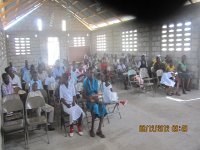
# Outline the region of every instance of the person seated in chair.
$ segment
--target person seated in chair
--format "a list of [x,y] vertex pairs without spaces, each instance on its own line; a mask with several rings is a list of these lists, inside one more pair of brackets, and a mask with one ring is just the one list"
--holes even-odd
[[39,89],[43,89],[43,85],[41,80],[38,79],[38,73],[35,71],[33,71],[32,74],[32,80],[30,82],[30,91],[32,91],[32,87],[33,83],[37,82],[37,88]]
[[65,72],[63,67],[61,66],[60,61],[61,60],[57,60],[53,69],[53,75],[56,80],[59,80],[61,78],[63,73]]
[[[45,103],[45,106],[43,107],[42,108],[43,111],[45,111],[49,114],[48,117],[48,130],[50,131],[55,130],[53,126],[54,116],[54,107],[51,106]],[[43,98],[42,94],[38,87],[38,83],[35,81],[32,85],[31,91],[28,93],[27,98],[28,99],[32,97],[34,97],[39,96]],[[38,112],[39,115],[41,115],[41,109],[39,109]]]
[[78,69],[76,69],[76,75],[78,80],[76,81],[79,82],[83,82],[85,74],[84,71],[82,63],[80,63]]
[[99,125],[96,134],[102,138],[105,138],[105,135],[103,134],[101,129],[103,121],[104,118],[107,113],[105,106],[102,102],[103,101],[100,101],[98,97],[100,96],[98,94],[99,88],[97,79],[94,78],[94,70],[91,66],[88,70],[88,75],[84,81],[83,88],[83,96],[86,100],[87,98],[87,104],[86,102],[87,108],[91,111],[92,121],[92,125],[90,131],[90,135],[91,137],[95,137],[94,128],[94,122],[96,118],[99,118]]
[[2,97],[15,93],[14,89],[13,88],[12,84],[9,79],[9,75],[7,73],[3,73],[2,76],[3,82],[1,86]]
[[161,60],[160,56],[156,56],[156,61],[153,66],[155,75],[157,70],[161,70],[165,71],[165,64],[162,63]]
[[127,102],[127,100],[119,100],[116,92],[113,92],[112,85],[109,81],[109,77],[110,76],[106,75],[102,78],[104,78],[103,80],[102,87],[103,99],[105,104],[114,102],[118,103],[122,103],[120,104],[125,105]]
[[9,75],[9,79],[12,84],[13,87],[19,87],[17,88],[22,89],[21,81],[19,77],[17,76],[19,75],[14,74],[13,69],[12,71],[12,67],[9,66],[5,68],[5,72]]
[[78,134],[82,136],[83,135],[82,128],[82,120],[84,113],[80,106],[79,107],[76,103],[76,93],[75,88],[73,82],[69,81],[69,76],[67,74],[63,74],[62,79],[62,85],[61,83],[59,91],[60,95],[60,99],[62,103],[63,109],[65,113],[69,114],[69,118],[70,128],[69,136],[72,137],[74,132],[74,128],[73,127],[74,121],[78,121],[77,127],[78,131]]
[[145,58],[145,57],[144,53],[141,57],[141,59],[138,63],[137,67],[139,68],[137,69],[144,68],[148,68],[148,66],[147,62]]
[[170,72],[172,75],[172,77],[170,79],[176,82],[176,89],[175,94],[178,96],[180,96],[180,88],[179,88],[181,80],[180,79],[177,72],[176,73],[176,69],[174,65],[173,64],[173,63],[172,59],[170,59],[166,62],[169,62],[165,64],[166,68],[166,70],[165,68],[166,72]]
[[[186,91],[191,91],[191,81],[192,75],[189,71],[186,63],[186,55],[183,55],[181,61],[178,62],[178,64],[177,68],[178,74],[181,80],[182,84],[182,88],[183,94],[186,94],[185,90]],[[186,88],[185,86],[186,83]]]
[[39,64],[38,67],[38,79],[41,80],[43,85],[45,85],[45,79],[46,79],[48,75],[46,69],[45,71],[45,66],[44,68],[42,64]]

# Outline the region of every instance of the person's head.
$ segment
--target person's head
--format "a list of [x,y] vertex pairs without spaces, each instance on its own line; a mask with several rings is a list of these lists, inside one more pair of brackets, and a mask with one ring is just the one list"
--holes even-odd
[[186,60],[186,55],[183,55],[182,58],[182,62],[184,62],[185,64]]
[[102,63],[105,63],[106,62],[106,58],[104,56],[102,59]]
[[9,66],[12,67],[13,67],[13,66],[12,62],[9,62]]
[[81,62],[78,67],[78,68],[80,71],[83,70],[83,64]]
[[169,62],[171,58],[170,57],[169,55],[166,55],[165,60],[165,62]]
[[62,76],[62,83],[67,84],[69,79],[69,74],[64,73]]
[[27,69],[29,65],[28,64],[28,60],[25,60],[25,66]]
[[38,80],[38,73],[35,71],[33,71],[32,76],[33,80],[36,81]]
[[35,71],[35,66],[32,64],[30,67],[30,71]]
[[9,84],[10,80],[9,79],[9,75],[7,73],[3,73],[2,76],[3,81],[7,86]]
[[53,70],[49,69],[47,70],[48,76],[49,77],[53,76],[52,75],[52,71]]
[[145,56],[144,54],[141,56],[141,60],[145,60]]
[[89,67],[88,70],[88,78],[90,79],[94,78],[94,68],[93,67]]
[[170,67],[173,66],[173,62],[172,59],[171,60],[170,58],[168,62]]
[[13,74],[13,72],[12,67],[9,66],[5,68],[5,72],[9,75],[12,76]]
[[32,91],[37,91],[38,90],[38,86],[37,82],[34,82],[32,85]]
[[38,68],[38,73],[42,73],[43,69],[44,69],[41,63],[40,65],[39,63]]
[[55,65],[56,68],[60,68],[60,61],[58,60],[56,60]]
[[159,56],[156,56],[156,62],[159,63],[161,62],[159,61],[161,61]]

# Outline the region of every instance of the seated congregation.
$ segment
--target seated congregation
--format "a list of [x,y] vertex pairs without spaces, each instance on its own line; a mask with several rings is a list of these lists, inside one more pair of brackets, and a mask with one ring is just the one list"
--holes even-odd
[[[146,90],[146,81],[155,85],[164,85],[167,95],[175,94],[180,96],[180,86],[182,89],[182,93],[186,95],[186,91],[191,91],[191,83],[192,75],[188,69],[185,55],[183,55],[181,60],[176,65],[173,61],[171,57],[167,55],[164,61],[162,61],[160,56],[156,56],[156,59],[152,60],[152,64],[148,64],[145,55],[142,55],[140,60],[136,61],[135,56],[129,54],[125,55],[123,52],[121,55],[104,54],[102,58],[98,58],[96,54],[89,56],[85,55],[82,62],[76,63],[74,60],[71,64],[66,60],[57,60],[54,66],[48,66],[42,61],[38,62],[37,67],[32,64],[29,68],[29,63],[25,59],[25,65],[19,72],[17,69],[11,62],[2,75],[3,82],[1,86],[3,99],[10,95],[15,94],[19,95],[25,109],[28,108],[27,104],[30,99],[34,98],[36,104],[38,99],[42,98],[45,101],[43,106],[34,110],[39,117],[45,112],[47,115],[47,121],[48,131],[55,130],[54,116],[56,109],[62,109],[69,119],[69,135],[71,138],[74,134],[74,127],[76,124],[77,133],[81,136],[84,134],[83,129],[83,121],[87,116],[86,111],[89,111],[91,115],[91,127],[89,131],[90,136],[93,137],[96,135],[102,138],[105,138],[102,128],[103,121],[106,115],[109,113],[106,106],[111,103],[115,103],[117,107],[121,104],[123,105],[127,104],[127,100],[119,100],[117,93],[113,91],[112,84],[118,82],[123,84],[125,89],[128,90],[128,88],[133,86],[132,83],[141,90]],[[94,124],[97,117],[99,120],[99,125],[96,132],[94,130]],[[28,110],[26,115],[31,115],[33,111]],[[24,131],[27,133],[26,137],[28,137],[28,131]],[[55,107],[60,104],[60,107]],[[38,124],[36,128],[40,127]]]

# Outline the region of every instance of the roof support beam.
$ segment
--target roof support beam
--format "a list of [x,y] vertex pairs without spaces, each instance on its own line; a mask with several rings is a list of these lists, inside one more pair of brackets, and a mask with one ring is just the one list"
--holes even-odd
[[8,18],[7,16],[5,19],[3,19],[3,22],[4,26],[5,26],[11,22],[12,21],[16,19],[16,16],[21,16],[21,15],[25,14],[31,10],[34,6],[42,2],[42,0],[36,0],[38,1],[32,0],[31,3],[24,3],[20,5],[22,6],[18,9],[21,10],[17,12],[17,13],[15,17],[15,12],[11,13],[14,15],[10,15],[12,16]]
[[101,11],[92,15],[88,17],[82,18],[85,20],[86,20],[93,17],[101,14],[105,12],[106,12],[106,10],[102,10],[104,11]]
[[72,5],[74,5],[79,2],[77,0],[73,2],[72,1]]
[[0,9],[5,7],[11,3],[17,0],[8,0],[5,2],[1,2],[0,5]]

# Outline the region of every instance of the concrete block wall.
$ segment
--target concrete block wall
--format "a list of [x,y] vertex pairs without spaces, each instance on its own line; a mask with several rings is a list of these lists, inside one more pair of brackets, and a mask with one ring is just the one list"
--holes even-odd
[[[7,65],[7,56],[6,51],[5,34],[1,24],[1,21],[0,23],[0,74],[1,76],[4,71],[4,70]],[[1,91],[0,93],[0,113],[2,114],[2,106],[1,108],[2,104],[2,100]],[[2,149],[2,138],[0,133],[0,149]],[[2,119],[2,115],[1,114],[0,116],[0,125],[1,125],[2,120],[1,119]],[[2,79],[0,75],[0,85],[1,83],[2,85]],[[1,90],[1,86],[0,87],[0,92]],[[1,126],[0,126],[0,130],[1,130]]]
[[[138,23],[134,24],[133,25],[130,21],[129,23],[124,23],[113,26],[100,29],[92,32],[92,42],[91,44],[93,52],[99,54],[97,55],[101,56],[105,53],[110,53],[114,54],[121,55],[121,53],[128,53],[132,54],[136,56],[136,60],[139,60],[141,55],[144,54],[146,54],[148,60],[148,58],[150,53],[149,48],[150,48],[150,44],[149,39],[150,31],[149,27],[142,24],[139,25]],[[137,30],[137,51],[132,51],[126,52],[128,51],[122,51],[122,32],[126,31],[130,31],[131,30]],[[106,52],[103,51],[99,52],[96,51],[96,35],[106,34]]]
[[[68,58],[68,48],[73,45],[73,37],[84,36],[86,41],[86,46],[90,45],[90,30],[89,30],[63,8],[59,4],[55,2],[48,1],[28,16],[12,27],[5,32],[10,37],[5,40],[7,40],[8,62],[12,61],[14,65],[19,69],[23,66],[26,59],[29,60],[29,64],[33,64],[36,65],[39,57],[42,56],[44,61],[48,63],[47,42],[48,37],[58,37],[59,41],[60,49],[60,58]],[[14,38],[18,37],[26,37],[30,38],[31,51],[31,55],[15,55]],[[41,17],[43,24],[43,30],[38,32],[37,25],[37,19]],[[67,31],[61,31],[61,23],[63,19],[66,20],[67,26]]]
[[[106,53],[116,53],[120,55],[123,53],[128,53],[136,55],[136,60],[140,59],[141,54],[146,54],[147,58],[149,61],[157,55],[161,55],[163,59],[167,54],[171,56],[175,62],[181,60],[181,55],[186,55],[187,57],[188,66],[189,70],[193,73],[193,88],[200,88],[200,77],[199,79],[200,71],[200,50],[199,52],[200,33],[199,29],[200,23],[200,8],[200,4],[197,4],[184,7],[181,11],[169,19],[158,23],[152,23],[146,24],[140,23],[136,21],[130,21],[126,23],[116,25],[102,28],[93,32],[92,33],[92,48],[93,52],[98,54],[100,57],[104,52],[96,52],[96,36],[106,32],[106,36],[111,40],[107,41],[108,47]],[[191,51],[162,51],[162,25],[166,24],[182,22],[187,21],[192,21],[191,32]],[[121,32],[128,30],[132,30],[137,29],[137,39],[138,37],[137,44],[138,48],[136,52],[135,51],[129,52],[122,52],[122,45]]]

